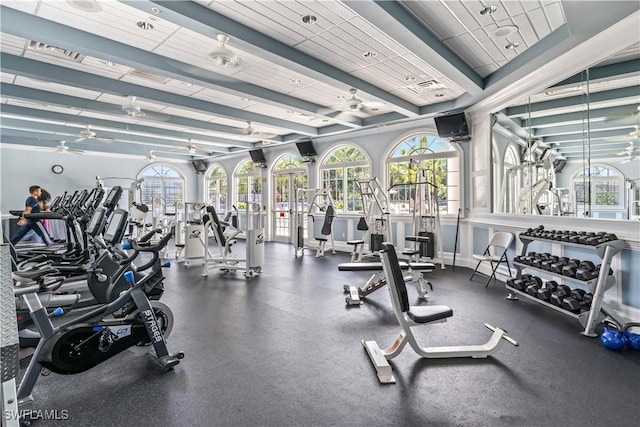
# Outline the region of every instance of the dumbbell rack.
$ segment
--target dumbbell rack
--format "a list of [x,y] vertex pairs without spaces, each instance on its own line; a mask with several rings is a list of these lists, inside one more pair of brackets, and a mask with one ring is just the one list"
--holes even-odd
[[615,277],[609,274],[611,261],[614,256],[622,251],[624,244],[624,240],[611,240],[595,246],[529,236],[520,234],[519,238],[523,244],[521,256],[526,255],[529,244],[535,241],[541,241],[555,243],[565,246],[570,246],[594,249],[602,261],[597,278],[587,281],[580,280],[514,261],[514,265],[518,271],[516,277],[520,278],[524,269],[536,271],[559,278],[566,281],[582,284],[593,294],[593,298],[590,310],[579,314],[568,311],[532,296],[527,293],[506,285],[509,292],[507,299],[512,300],[518,300],[518,294],[538,303],[575,318],[579,320],[584,329],[580,334],[590,337],[597,337],[595,326],[603,319],[600,314],[604,292],[615,284]]

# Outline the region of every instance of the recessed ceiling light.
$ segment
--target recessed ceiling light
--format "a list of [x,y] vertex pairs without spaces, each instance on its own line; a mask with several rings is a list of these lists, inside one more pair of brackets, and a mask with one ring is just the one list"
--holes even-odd
[[67,0],[67,3],[71,6],[77,9],[87,12],[93,13],[102,11],[102,8],[99,3],[95,0]]
[[438,93],[434,95],[436,96],[434,97],[444,97],[444,94],[440,93]]
[[291,80],[290,78],[290,83],[293,84],[301,84],[302,82],[302,80],[298,78],[292,78]]
[[493,5],[489,6],[487,6],[483,8],[480,12],[481,15],[484,15],[491,14],[497,11],[497,6]]
[[114,66],[115,64],[114,62],[107,60],[102,60],[101,62],[106,65],[110,67]]
[[312,15],[306,15],[302,17],[302,22],[306,24],[312,24],[316,23],[317,19],[316,16]]
[[517,42],[512,42],[505,46],[505,49],[514,49],[518,47],[519,47],[520,44]]
[[160,13],[160,9],[157,7],[152,7],[151,10],[154,14],[158,14]]
[[404,81],[409,82],[414,81],[416,80],[416,76],[405,76],[404,79]]
[[507,37],[517,32],[518,32],[519,28],[517,26],[513,25],[506,25],[504,26],[499,26],[495,28],[489,32],[489,36],[493,38],[502,38]]
[[146,30],[150,30],[154,29],[153,25],[151,23],[144,21],[139,21],[138,20],[137,25],[140,29]]
[[346,95],[338,95],[337,94],[336,99],[341,100],[342,100],[346,99]]
[[367,51],[363,53],[363,57],[368,58],[375,58],[377,55],[377,53],[373,51]]
[[183,81],[181,82],[184,86],[188,87],[192,87],[194,85],[190,82]]
[[293,114],[296,112],[292,110],[286,110],[286,113],[289,114]]
[[248,98],[244,97],[240,99],[243,101],[249,102],[251,100]]

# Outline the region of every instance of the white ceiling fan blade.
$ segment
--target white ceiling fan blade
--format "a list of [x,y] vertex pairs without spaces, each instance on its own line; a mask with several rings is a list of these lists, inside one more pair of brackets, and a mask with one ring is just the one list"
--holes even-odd
[[74,154],[81,155],[85,153],[86,152],[82,150],[71,149],[67,150],[64,150],[70,152]]
[[317,114],[324,115],[329,115],[341,110],[337,110],[339,109],[328,107],[323,107],[325,108],[320,108],[316,110]]
[[73,141],[73,142],[77,143],[85,141],[87,138],[83,136],[80,137]]
[[350,111],[337,111],[336,114],[332,114],[326,115],[336,120],[337,120],[355,123],[359,121],[360,119]]
[[96,136],[96,137],[92,138],[95,139],[97,141],[105,143],[111,143],[113,142],[113,138],[101,137]]
[[618,142],[627,142],[627,141],[631,142],[635,140],[640,140],[640,138],[629,135],[624,135],[622,136],[609,137],[603,138],[603,139],[607,141]]

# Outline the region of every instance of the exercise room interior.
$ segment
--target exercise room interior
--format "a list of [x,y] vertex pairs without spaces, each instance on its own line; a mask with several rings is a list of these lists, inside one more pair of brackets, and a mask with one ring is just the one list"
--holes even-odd
[[640,368],[640,1],[514,0],[197,0],[5,0],[0,5],[0,313],[2,426],[404,426],[636,426]]

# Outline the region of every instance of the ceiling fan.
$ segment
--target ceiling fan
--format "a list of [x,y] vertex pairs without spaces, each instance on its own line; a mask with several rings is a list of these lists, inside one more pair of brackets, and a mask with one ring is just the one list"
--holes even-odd
[[[85,153],[85,151],[81,150],[73,149],[66,145],[66,141],[60,141],[59,145],[52,148],[54,152],[64,153],[68,152],[80,155]],[[51,151],[51,148],[43,148],[45,149],[41,149],[41,151]]]
[[214,61],[220,66],[228,66],[233,67],[237,66],[240,62],[240,58],[231,50],[226,46],[229,41],[229,37],[225,34],[218,34],[216,38],[220,42],[220,46],[214,48],[209,54],[209,58]]
[[211,153],[207,151],[198,148],[191,140],[192,139],[188,139],[188,144],[184,147],[188,152],[191,155],[197,155],[198,153],[199,152],[207,154],[205,155],[210,155]]
[[317,111],[319,114],[346,121],[359,119],[355,114],[356,113],[360,112],[367,115],[371,115],[375,114],[385,105],[378,102],[365,102],[357,97],[357,89],[354,88],[350,89],[351,97],[346,99],[343,103],[334,107],[322,108]]
[[127,96],[127,103],[121,106],[122,109],[128,116],[133,117],[141,117],[145,116],[145,112],[141,110],[140,106],[135,104],[136,98],[135,96]]
[[151,162],[155,160],[157,156],[155,155],[153,150],[149,150],[149,154],[146,156],[145,157],[147,160]]
[[633,152],[628,152],[626,156],[620,163],[623,164],[628,163],[632,161],[636,160],[640,157],[633,156],[632,153]]
[[624,141],[624,142],[628,141],[632,144],[634,140],[640,140],[640,128],[638,125],[634,125],[634,130],[626,135],[616,136],[604,138],[604,140],[609,141],[617,142]]
[[629,141],[629,146],[627,147],[623,150],[615,154],[620,156],[623,155],[629,155],[637,151],[640,151],[640,146],[636,146],[633,141]]
[[255,128],[253,127],[252,122],[253,121],[247,121],[247,127],[243,129],[242,130],[242,134],[246,136],[252,136],[264,138],[271,138],[277,135],[273,134],[270,134],[259,131]]
[[81,142],[87,140],[94,140],[99,141],[105,143],[109,143],[114,142],[112,138],[101,137],[97,135],[93,130],[92,132],[90,125],[87,125],[86,128],[81,131],[78,136],[80,136],[73,142]]

